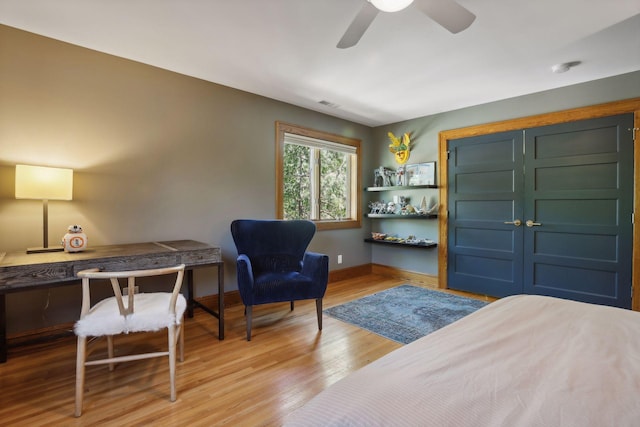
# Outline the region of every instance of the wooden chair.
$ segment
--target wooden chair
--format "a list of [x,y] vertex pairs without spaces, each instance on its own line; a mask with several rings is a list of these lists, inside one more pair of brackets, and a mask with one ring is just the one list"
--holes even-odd
[[[81,416],[84,393],[85,366],[103,364],[109,364],[109,370],[113,370],[114,363],[168,356],[170,377],[170,401],[176,401],[175,373],[176,365],[176,347],[179,342],[179,352],[180,362],[184,357],[184,327],[183,316],[186,309],[186,300],[180,292],[185,264],[173,267],[131,271],[102,272],[97,269],[84,270],[77,274],[82,280],[83,299],[80,318],[73,328],[78,338],[77,345],[75,417]],[[168,351],[127,355],[114,357],[113,342],[114,335],[136,332],[147,332],[158,331],[165,328],[168,330]],[[175,274],[176,278],[172,292],[135,293],[135,280],[140,277],[161,276]],[[90,281],[109,279],[115,296],[104,299],[91,307],[90,292]],[[99,337],[107,336],[107,359],[87,360],[87,337]],[[123,298],[119,279],[127,279],[127,292]]]

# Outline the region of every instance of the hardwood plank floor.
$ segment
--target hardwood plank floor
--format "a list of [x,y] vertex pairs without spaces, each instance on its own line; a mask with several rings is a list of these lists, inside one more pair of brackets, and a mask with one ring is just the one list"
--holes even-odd
[[[80,418],[73,418],[74,399],[76,342],[74,337],[62,338],[52,342],[10,349],[8,362],[0,366],[0,425],[7,426],[86,426],[92,425],[145,426],[151,425],[164,426],[280,426],[287,415],[324,389],[350,373],[398,348],[400,344],[327,316],[323,318],[323,332],[317,330],[314,300],[296,302],[294,311],[289,311],[289,303],[255,306],[252,342],[245,341],[245,323],[241,304],[225,309],[225,340],[219,341],[217,337],[217,320],[200,310],[185,325],[185,361],[178,362],[177,375],[178,400],[172,404],[169,399],[168,364],[165,358],[144,360],[118,365],[112,373],[104,366],[87,367],[84,412]],[[323,303],[326,308],[407,282],[374,274],[330,284]],[[157,333],[146,339],[140,334],[116,340],[117,354],[166,345],[165,333]],[[92,344],[95,352],[105,351],[105,340],[98,340]]]

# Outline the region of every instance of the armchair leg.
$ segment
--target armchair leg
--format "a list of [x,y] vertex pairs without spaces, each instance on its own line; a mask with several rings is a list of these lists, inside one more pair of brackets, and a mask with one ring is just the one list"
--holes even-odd
[[319,330],[322,330],[322,298],[318,298],[317,300],[316,298],[316,308],[317,314],[318,326]]
[[251,341],[251,337],[252,317],[252,306],[245,306],[246,322],[246,337],[247,341]]
[[292,299],[290,302],[290,308],[292,312],[294,309],[294,302]]

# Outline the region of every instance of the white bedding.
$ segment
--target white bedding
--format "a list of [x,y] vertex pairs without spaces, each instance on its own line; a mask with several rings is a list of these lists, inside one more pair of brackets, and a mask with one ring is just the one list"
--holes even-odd
[[397,350],[344,378],[322,392],[289,417],[286,426],[510,426],[614,427],[640,426],[640,313],[631,311],[540,296],[519,295],[501,299],[452,324]]

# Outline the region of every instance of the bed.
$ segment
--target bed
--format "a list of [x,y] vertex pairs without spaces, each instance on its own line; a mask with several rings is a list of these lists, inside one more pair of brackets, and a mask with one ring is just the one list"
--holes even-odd
[[452,324],[395,351],[351,374],[326,389],[289,416],[284,425],[291,427],[316,426],[545,426],[579,427],[594,426],[640,426],[640,313],[621,309],[541,296],[519,295],[501,299]]

